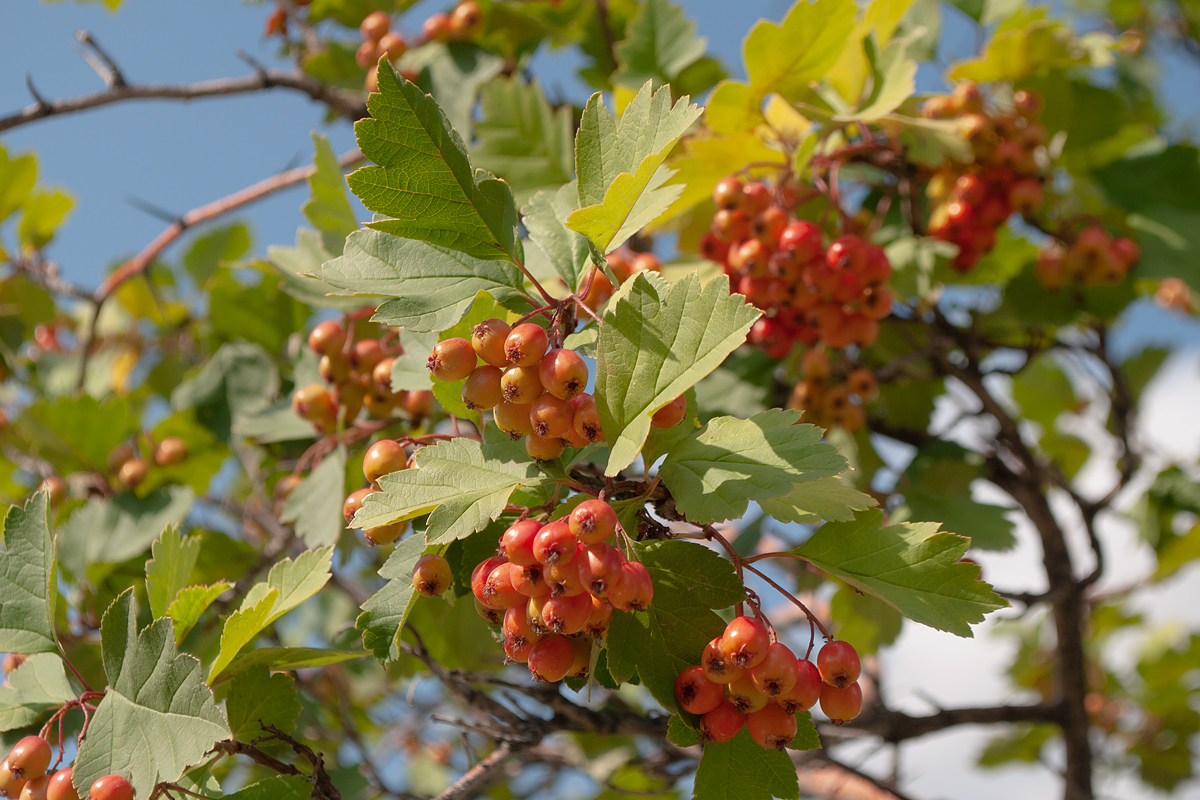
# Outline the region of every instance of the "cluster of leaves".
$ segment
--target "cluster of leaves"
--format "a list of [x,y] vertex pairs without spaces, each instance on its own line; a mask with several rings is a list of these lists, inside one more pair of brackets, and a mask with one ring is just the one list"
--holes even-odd
[[[949,270],[952,254],[906,215],[900,176],[918,182],[965,150],[952,124],[919,117],[914,76],[938,43],[943,6],[935,2],[798,2],[779,23],[760,22],[745,41],[745,80],[728,80],[681,7],[667,0],[484,2],[485,32],[471,43],[427,43],[381,69],[356,138],[370,164],[344,179],[326,139],[316,135],[311,191],[294,247],[270,246],[256,258],[246,226],[234,223],[197,236],[176,265],[157,261],[100,307],[59,300],[36,266],[70,206],[65,193],[36,188],[33,157],[0,155],[0,222],[20,211],[18,268],[0,281],[0,343],[5,373],[0,494],[10,503],[0,555],[0,651],[29,655],[0,690],[0,729],[25,733],[56,713],[76,735],[88,719],[75,764],[77,788],[110,771],[128,775],[143,800],[164,782],[212,797],[234,784],[248,800],[299,800],[327,782],[347,798],[397,791],[378,754],[406,751],[405,791],[433,795],[467,762],[450,755],[452,734],[394,710],[402,685],[429,664],[487,673],[499,669],[500,650],[470,604],[470,573],[519,514],[564,517],[586,494],[604,490],[656,589],[649,610],[616,614],[591,663],[592,684],[606,690],[606,711],[671,712],[668,737],[679,747],[696,744],[696,718],[678,712],[672,685],[748,596],[740,567],[767,538],[783,542],[773,575],[802,597],[826,600],[836,633],[868,655],[895,641],[904,618],[963,637],[1004,602],[965,555],[1015,547],[1012,508],[978,500],[987,481],[1021,504],[992,442],[963,437],[957,423],[930,434],[935,406],[973,395],[1000,426],[999,444],[1036,466],[1035,495],[1050,481],[1066,493],[1097,445],[1076,423],[1091,414],[1121,446],[1122,489],[1140,466],[1127,423],[1166,353],[1153,349],[1116,363],[1104,334],[1161,277],[1180,277],[1200,290],[1196,149],[1157,138],[1158,113],[1131,54],[1103,32],[1080,36],[1044,11],[995,3],[957,6],[990,33],[977,56],[953,66],[947,77],[1040,92],[1057,167],[1074,187],[1056,198],[1051,224],[1086,216],[1137,235],[1144,257],[1122,285],[1057,293],[1043,291],[1031,271],[1042,233],[1014,223],[968,278]],[[840,179],[863,189],[861,209],[882,209],[869,228],[896,268],[897,313],[855,360],[881,375],[881,395],[868,406],[869,430],[823,432],[777,401],[798,378],[799,352],[779,364],[741,345],[759,313],[691,256],[621,282],[605,255],[670,230],[686,255],[707,227],[715,182],[733,173],[822,179],[821,161],[866,134],[897,143],[904,168],[848,163]],[[594,319],[575,326],[566,343],[594,360],[595,396],[607,442],[537,463],[461,402],[459,384],[432,384],[423,363],[437,341],[467,334],[482,319],[584,311],[580,299],[599,273],[620,289]],[[1171,789],[1190,776],[1197,641],[1150,640],[1133,670],[1110,662],[1110,634],[1145,623],[1117,599],[1092,603],[1087,638],[1092,719],[1151,785]],[[429,417],[380,420],[319,437],[291,409],[290,390],[320,380],[303,332],[334,313],[353,317],[358,337],[400,334],[392,390],[433,390],[439,406]],[[743,735],[702,749],[693,790],[697,798],[799,796],[793,762]],[[1200,556],[1192,464],[1155,474],[1138,510],[1162,582]],[[306,20],[335,22],[327,39],[293,42],[309,75],[346,90],[362,88],[351,31],[376,6],[403,11],[408,3],[312,0]],[[365,483],[354,453],[386,426],[455,437],[419,448],[413,468],[386,476],[348,527],[341,498]],[[581,74],[599,91],[580,108],[556,107],[514,67],[549,44],[577,46],[586,58]],[[1049,702],[1060,696],[1047,618],[1033,616],[1012,669],[1013,684]],[[187,443],[188,460],[152,469],[132,490],[111,482],[110,454],[131,443],[147,457],[166,435]],[[1037,722],[996,738],[980,763],[1036,761],[1061,727]],[[679,791],[627,753],[602,778],[615,788],[674,796]],[[444,553],[455,577],[447,600],[419,597],[410,580],[417,558]],[[390,550],[366,550],[354,530],[411,519],[414,532]],[[654,429],[652,413],[682,394],[689,399],[684,425]],[[827,192],[804,209],[812,218],[853,215]],[[51,474],[66,478],[65,501],[29,492]],[[804,716],[794,747],[819,747],[815,724]],[[1091,67],[1113,67],[1134,89],[1099,81]],[[810,626],[780,620],[777,634],[807,641]],[[577,736],[581,750],[617,752],[617,743]],[[308,746],[345,760],[305,761],[299,726]],[[346,188],[375,216],[360,227]],[[982,381],[986,372],[1006,386],[999,405]],[[272,497],[277,482],[303,475],[284,500]],[[723,553],[678,535],[729,543]],[[76,700],[92,687],[103,692],[94,707]],[[880,437],[911,448],[897,460]],[[1009,440],[1005,419],[1029,422]],[[689,99],[713,88],[703,109]]]

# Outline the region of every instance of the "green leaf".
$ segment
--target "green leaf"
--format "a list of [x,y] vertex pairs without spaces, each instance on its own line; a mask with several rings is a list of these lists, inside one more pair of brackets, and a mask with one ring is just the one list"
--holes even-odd
[[79,579],[87,577],[89,565],[117,564],[144,553],[168,526],[181,524],[191,509],[195,496],[189,487],[174,486],[155,490],[142,499],[129,493],[118,494],[110,499],[94,498],[76,510],[58,532],[59,560],[63,567]]
[[1153,576],[1156,581],[1165,579],[1200,558],[1200,523],[1197,523],[1185,534],[1171,540],[1158,556],[1158,567]]
[[356,624],[357,628],[363,632],[363,643],[381,662],[395,661],[400,655],[399,645],[400,637],[416,600],[420,596],[413,587],[412,573],[416,563],[427,547],[421,536],[411,535],[398,543],[379,573],[387,582],[384,587],[364,603]]
[[660,84],[672,82],[688,67],[705,55],[707,48],[707,38],[696,35],[696,22],[686,17],[684,9],[669,0],[645,0],[626,28],[626,37],[615,49],[619,69],[612,77],[612,83],[630,87],[639,87],[649,81],[657,80]]
[[738,296],[730,296],[726,277],[717,278],[702,286],[695,275],[689,275],[671,286],[640,273],[627,283],[629,292],[608,307],[601,330],[598,348],[595,394],[601,420],[611,450],[606,475],[613,476],[633,462],[649,431],[651,414],[680,395],[719,365],[725,357],[745,341],[745,335],[760,313]]
[[1141,152],[1097,168],[1092,173],[1112,202],[1132,212],[1141,212],[1157,208],[1170,208],[1200,210],[1200,198],[1196,198],[1195,186],[1200,184],[1200,150],[1189,144],[1173,144],[1151,152]]
[[146,589],[152,615],[156,618],[163,616],[180,591],[188,585],[188,578],[198,559],[201,545],[198,538],[181,536],[177,526],[168,526],[151,546],[152,557],[146,564]]
[[702,524],[740,518],[746,513],[749,501],[769,500],[786,492],[795,484],[835,475],[846,469],[846,462],[832,445],[821,443],[822,429],[806,424],[798,424],[802,412],[791,410],[771,409],[746,420],[729,417],[716,417],[702,429],[674,445],[658,471],[670,490],[678,508],[690,521]]
[[233,262],[243,257],[250,249],[252,244],[250,231],[245,223],[237,222],[215,228],[204,234],[193,239],[183,258],[184,267],[193,278],[198,286],[205,286],[223,262]]
[[[569,226],[584,234],[600,252],[608,252],[625,241],[618,234],[632,235],[640,226],[649,222],[679,196],[679,188],[660,188],[667,174],[656,174],[670,150],[701,113],[699,107],[690,104],[685,96],[672,106],[670,89],[665,87],[654,93],[648,81],[628,105],[618,124],[604,105],[601,93],[589,98],[576,139],[576,168],[581,208],[570,215]],[[669,196],[671,200],[651,216],[647,214]],[[648,197],[645,203],[639,203],[645,193]]]
[[850,643],[862,654],[875,654],[880,646],[892,644],[900,633],[903,618],[895,609],[873,596],[862,593],[844,584],[838,587],[830,602],[830,616],[837,624],[836,633],[838,638]]
[[240,650],[256,638],[262,631],[285,613],[316,594],[329,581],[333,546],[303,552],[294,560],[286,558],[276,563],[268,574],[267,580],[254,585],[246,594],[239,609],[226,620],[222,632],[219,654],[209,671],[208,684],[214,683]]
[[27,654],[59,652],[53,624],[56,598],[55,543],[48,528],[48,503],[46,491],[38,491],[21,507],[11,506],[4,515],[2,543],[5,549],[0,555],[0,627],[0,652]]
[[647,611],[634,613],[614,612],[607,637],[608,663],[612,675],[620,682],[627,682],[636,674],[655,698],[668,709],[675,709],[674,681],[682,670],[698,663],[704,647],[723,630],[725,622],[711,610],[731,606],[744,598],[744,591],[731,563],[705,546],[682,541],[662,541],[634,547],[634,556],[649,570],[654,586],[654,598]]
[[312,276],[320,274],[323,264],[343,253],[344,241],[339,241],[335,251],[327,251],[319,232],[301,227],[297,232],[295,248],[273,245],[267,247],[266,263],[279,273],[283,291],[303,303],[320,308],[330,308],[340,310],[350,310],[363,306],[363,301],[354,297],[336,296],[337,289],[324,281]]
[[459,42],[443,43],[429,42],[423,46],[409,50],[397,65],[403,70],[421,71],[420,83],[429,86],[432,96],[444,113],[452,128],[467,142],[472,138],[472,115],[480,89],[494,79],[504,67],[504,58],[483,49],[475,43]]
[[74,205],[74,199],[63,190],[44,191],[35,189],[26,199],[22,207],[23,214],[18,229],[20,241],[27,248],[37,250],[42,248],[50,242]]
[[207,608],[222,594],[233,587],[232,583],[223,581],[210,585],[198,585],[185,587],[179,591],[166,610],[166,616],[170,617],[174,625],[177,645],[181,643],[186,635],[196,623]]
[[916,522],[938,522],[948,531],[969,537],[971,549],[993,551],[1005,551],[1015,546],[1014,525],[1006,516],[1008,508],[974,501],[969,496],[944,493],[920,487],[908,487],[903,489],[906,505],[910,513],[909,520]]
[[998,735],[991,739],[979,757],[978,762],[980,767],[994,767],[1019,762],[1034,763],[1040,761],[1043,747],[1050,741],[1059,735],[1059,728],[1051,723],[1036,723],[1029,725],[1016,726],[1011,732]]
[[148,797],[156,783],[178,779],[187,767],[200,763],[215,742],[229,736],[228,726],[211,693],[201,680],[199,662],[191,656],[176,654],[171,620],[158,619],[139,632],[134,594],[132,589],[121,594],[106,611],[101,624],[101,650],[109,687],[94,714],[74,765],[73,784],[82,795],[99,776],[121,773],[131,781],[137,796]]
[[967,537],[938,531],[937,523],[906,523],[883,527],[884,515],[881,510],[861,512],[852,522],[830,522],[818,529],[808,541],[791,552],[861,591],[874,595],[914,621],[964,637],[972,637],[970,624],[981,622],[987,613],[1008,606],[1007,602],[993,592],[990,585],[978,579],[979,566],[959,561],[971,544]]
[[1161,206],[1128,216],[1128,223],[1138,234],[1138,241],[1142,248],[1142,258],[1132,271],[1137,278],[1158,279],[1169,277],[1178,277],[1186,281],[1193,291],[1200,291],[1200,212],[1171,207]]
[[6,685],[0,686],[0,731],[7,731],[34,725],[48,711],[76,698],[76,694],[66,674],[62,659],[56,653],[33,654],[7,676]]
[[1019,405],[1024,416],[1038,423],[1046,430],[1052,429],[1055,419],[1063,412],[1075,410],[1076,395],[1073,387],[1056,359],[1047,353],[1034,358],[1013,380],[1012,391],[1014,401]]
[[467,536],[483,528],[502,513],[510,495],[518,487],[536,487],[544,482],[533,462],[504,461],[488,457],[489,451],[479,441],[460,438],[423,448],[416,453],[414,467],[384,476],[379,480],[380,490],[369,495],[351,523],[356,528],[370,528],[429,514],[426,541],[431,544],[442,544]]
[[103,473],[107,471],[107,459],[112,450],[139,430],[140,426],[130,402],[125,398],[112,398],[102,402],[89,396],[80,396],[33,403],[22,413],[20,431],[30,438],[28,449],[31,454],[51,459],[64,474],[69,470],[82,469]]
[[854,518],[855,512],[872,508],[877,504],[875,499],[854,489],[839,478],[830,476],[808,481],[795,483],[786,495],[759,501],[763,512],[781,522],[791,522],[805,524],[818,524],[822,521],[848,521]]
[[264,780],[253,783],[233,793],[225,795],[223,800],[310,800],[313,793],[313,786],[305,776],[276,775]]
[[260,345],[230,342],[222,345],[198,373],[179,384],[171,394],[171,405],[176,410],[196,409],[198,419],[219,438],[228,439],[233,426],[241,419],[265,408],[279,391],[279,375],[273,359]]
[[541,190],[522,209],[523,221],[529,233],[529,237],[546,256],[558,274],[572,291],[578,288],[591,264],[591,250],[587,239],[582,235],[568,228],[567,221],[578,205],[578,185],[573,181],[555,191]]
[[297,535],[311,548],[335,544],[344,529],[343,505],[347,455],[344,446],[339,446],[335,451],[327,456],[301,482],[286,500],[280,518],[282,522],[293,524]]
[[948,73],[952,80],[972,80],[980,82],[1001,81],[1017,81],[1025,77],[1056,69],[1064,69],[1075,66],[1107,66],[1113,60],[1110,51],[1115,41],[1105,34],[1092,34],[1076,39],[1066,24],[1040,19],[1023,26],[997,31],[980,57],[955,65]]
[[347,239],[344,255],[323,265],[320,276],[327,283],[339,289],[357,294],[393,298],[380,305],[373,319],[379,322],[421,332],[445,329],[459,320],[479,291],[487,291],[502,299],[520,294],[523,280],[516,266],[484,260],[453,250],[370,230],[358,230]]
[[0,145],[0,222],[6,219],[26,202],[36,183],[37,171],[36,157],[31,153],[10,158],[4,148]]
[[[571,181],[574,170],[574,123],[570,107],[552,108],[545,98],[537,81],[526,83],[517,77],[499,77],[483,85],[480,94],[482,115],[475,127],[477,140],[471,147],[471,159],[478,168],[487,170],[508,183],[518,203],[526,202],[541,190],[551,191]],[[577,194],[571,201],[571,210],[577,203]]]
[[485,173],[473,171],[462,140],[432,98],[398,74],[384,58],[379,67],[379,93],[372,94],[367,102],[371,117],[354,124],[360,150],[378,166],[363,167],[347,177],[351,189],[368,209],[391,217],[370,223],[371,228],[486,260],[512,260],[521,258],[516,209],[508,186]]
[[266,666],[261,664],[241,671],[230,682],[226,704],[230,730],[234,738],[247,741],[266,735],[265,726],[273,726],[289,733],[295,730],[297,719],[301,711],[294,680],[286,674],[271,674]]
[[312,225],[321,232],[325,249],[332,255],[340,255],[346,237],[358,228],[358,223],[349,201],[345,177],[327,138],[313,131],[312,136],[314,147],[314,171],[308,180],[311,196],[303,205],[301,210]]
[[325,666],[365,657],[365,653],[357,651],[299,647],[261,647],[239,654],[233,661],[218,680],[218,684],[231,679],[242,671],[263,664],[272,670],[287,671]]
[[851,121],[855,120],[874,121],[894,111],[911,96],[914,90],[917,62],[908,56],[908,43],[902,39],[892,39],[879,53],[873,37],[868,37],[863,41],[873,78],[872,90],[857,111],[852,114],[834,117],[840,121]]
[[394,392],[402,390],[431,390],[433,380],[427,367],[427,360],[439,338],[437,333],[406,331],[402,338],[404,352],[396,357],[391,376],[391,387]]
[[706,743],[695,776],[693,800],[769,800],[776,798],[795,800],[800,796],[796,767],[785,752],[761,747],[751,738],[748,731],[743,728],[731,741],[723,743]]

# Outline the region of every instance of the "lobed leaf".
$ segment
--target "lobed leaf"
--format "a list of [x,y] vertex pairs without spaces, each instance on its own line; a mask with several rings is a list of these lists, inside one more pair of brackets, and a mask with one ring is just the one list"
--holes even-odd
[[282,522],[293,524],[297,535],[310,547],[321,547],[335,544],[344,529],[343,504],[343,494],[346,478],[347,453],[344,446],[339,446],[305,477],[286,500],[280,518]]
[[55,543],[51,536],[48,521],[48,495],[46,491],[38,491],[22,507],[10,506],[3,519],[3,528],[0,540],[4,548],[0,557],[0,652],[28,654],[59,652],[54,627],[56,596]]

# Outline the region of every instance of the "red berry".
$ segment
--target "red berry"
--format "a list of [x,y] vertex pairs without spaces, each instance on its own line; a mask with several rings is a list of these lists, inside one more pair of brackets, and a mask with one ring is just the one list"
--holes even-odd
[[722,637],[716,637],[706,646],[702,654],[700,665],[706,678],[716,683],[723,684],[729,684],[741,677],[745,671],[734,664],[721,650]]
[[1119,237],[1112,240],[1110,247],[1110,255],[1120,265],[1128,269],[1137,263],[1140,259],[1140,247],[1132,240],[1126,237]]
[[731,245],[747,238],[749,234],[749,221],[744,213],[737,209],[722,209],[717,211],[712,220],[711,232],[720,242]]
[[857,681],[861,673],[861,661],[855,648],[846,642],[839,640],[835,640],[826,643],[818,653],[817,662],[818,669],[824,682],[842,689]]
[[743,275],[764,278],[769,277],[770,250],[757,239],[748,239],[730,251],[729,265]]
[[686,396],[680,395],[669,403],[656,411],[651,418],[651,425],[660,428],[670,428],[681,423],[686,415],[687,405]]
[[652,253],[645,252],[637,254],[631,265],[631,274],[634,273],[648,271],[659,273],[661,272],[661,263],[657,257]]
[[0,762],[0,796],[10,798],[18,798],[26,785],[27,781],[18,778],[14,775],[7,759]]
[[313,329],[308,338],[308,343],[311,349],[319,355],[332,355],[341,351],[346,341],[346,331],[338,322],[330,320],[319,324]]
[[814,260],[820,255],[822,248],[822,236],[820,228],[811,222],[800,220],[791,223],[784,228],[779,237],[778,242],[779,249],[783,251],[791,251],[802,265]]
[[1044,195],[1041,183],[1033,178],[1024,178],[1015,182],[1009,190],[1008,197],[1009,203],[1013,210],[1020,214],[1030,214],[1040,209],[1043,203]]
[[576,544],[576,553],[570,562],[544,566],[544,572],[551,596],[576,596],[588,593],[580,574],[580,566],[585,548],[582,544]]
[[752,737],[762,748],[784,750],[796,736],[798,726],[795,715],[788,713],[778,705],[771,703],[765,707],[748,715],[746,721],[746,727]]
[[475,608],[478,614],[487,622],[492,625],[500,625],[502,621],[505,610],[490,608],[484,604],[476,597],[474,601]]
[[573,425],[576,433],[583,439],[591,443],[605,440],[605,435],[603,431],[594,397],[588,394],[582,394],[571,400],[575,407]]
[[749,670],[749,675],[755,687],[764,694],[770,697],[775,697],[791,690],[799,677],[797,658],[793,652],[783,644],[776,642],[769,646],[766,658],[756,666]]
[[528,416],[528,406],[543,393],[544,389],[539,378],[536,366],[512,366],[505,370],[501,377],[500,383],[504,403],[513,405],[524,406]]
[[572,596],[562,595],[549,597],[542,606],[541,617],[546,627],[555,633],[568,635],[582,632],[592,612],[592,598],[587,592]]
[[535,559],[540,563],[546,565],[565,565],[569,563],[575,558],[578,542],[567,524],[561,521],[553,521],[542,527],[535,536],[532,546]]
[[365,16],[360,25],[360,33],[363,39],[367,41],[377,41],[389,30],[390,24],[390,18],[386,11],[378,10],[370,13]]
[[452,581],[452,576],[449,564],[444,557],[434,554],[428,554],[418,559],[414,567],[412,576],[413,586],[420,594],[431,597],[440,596],[449,586]]
[[188,449],[187,444],[183,439],[173,436],[163,438],[157,445],[154,452],[154,460],[157,466],[170,466],[177,465],[185,461],[188,456]]
[[505,340],[505,353],[508,363],[513,366],[530,367],[537,365],[546,354],[549,344],[548,336],[545,329],[534,323],[523,323],[513,328]]
[[788,213],[778,206],[770,206],[751,220],[751,235],[769,248],[776,247],[782,233],[788,223]]
[[389,544],[399,538],[408,528],[408,521],[402,521],[397,523],[364,529],[364,535],[369,544],[376,546],[380,546]]
[[465,379],[477,366],[477,356],[470,343],[465,339],[457,337],[437,342],[426,364],[434,378],[444,381],[453,382]]
[[674,686],[675,696],[680,708],[689,713],[699,715],[707,714],[721,704],[725,696],[725,686],[708,680],[699,666],[685,668],[677,678]]
[[728,685],[728,698],[739,712],[746,714],[762,709],[770,702],[770,698],[765,694],[759,691],[748,674],[744,674]]
[[427,41],[436,41],[444,43],[450,41],[452,33],[450,25],[450,15],[443,12],[437,12],[427,17],[422,26],[422,36]]
[[500,608],[508,608],[523,605],[528,601],[527,597],[517,590],[513,582],[514,574],[518,574],[521,568],[508,562],[504,562],[493,569],[485,581],[482,590],[482,599],[485,604]]
[[533,427],[529,412],[529,405],[519,405],[505,402],[501,402],[492,409],[495,422],[499,428],[515,438],[533,433]]
[[700,724],[700,737],[702,741],[709,741],[718,743],[727,742],[734,738],[741,729],[745,721],[745,715],[738,711],[728,699],[722,701],[715,709],[703,715]]
[[553,394],[545,392],[532,402],[529,411],[533,433],[541,437],[557,439],[562,437],[572,427],[574,410],[569,400],[561,399]]
[[[407,43],[399,33],[389,31],[380,38],[377,45],[378,50],[387,54],[389,60],[394,61],[404,55],[408,48]],[[366,66],[373,66],[370,63]]]
[[486,410],[494,408],[502,402],[503,398],[501,383],[502,369],[488,364],[476,367],[467,377],[463,386],[461,396],[464,403],[470,410]]
[[887,282],[892,275],[893,271],[885,251],[876,245],[868,245],[868,256],[866,264],[859,276],[864,286],[875,286]]
[[132,458],[123,463],[118,470],[118,480],[123,487],[130,490],[134,489],[144,481],[149,472],[149,466],[145,460],[138,458]]
[[820,674],[816,666],[805,658],[797,661],[797,680],[792,689],[776,696],[775,700],[786,712],[793,713],[801,711],[806,711],[816,705],[821,696],[822,688],[825,684],[821,680]]
[[701,238],[698,245],[698,251],[701,256],[711,261],[720,263],[725,261],[728,255],[729,250],[729,246],[728,242],[724,242],[711,231],[704,234]]
[[529,616],[527,606],[508,608],[504,614],[502,628],[505,638],[513,643],[517,647],[525,650],[524,657],[528,658],[528,649],[541,638],[541,630],[539,625],[535,625]]
[[347,524],[350,524],[356,512],[362,507],[364,498],[376,490],[372,488],[366,488],[357,490],[349,495],[344,502],[343,509],[343,513]]
[[766,184],[760,181],[751,181],[743,184],[743,194],[740,206],[741,210],[749,217],[753,217],[765,211],[772,204],[772,191]]
[[777,317],[761,317],[753,324],[746,340],[763,351],[773,358],[783,358],[790,352],[793,342],[787,328]]
[[492,609],[497,607],[486,599],[484,590],[491,572],[502,564],[507,563],[502,557],[491,557],[477,565],[472,573],[471,580],[472,594],[484,605]]
[[539,377],[547,392],[561,400],[570,400],[585,390],[588,380],[588,369],[586,363],[580,355],[574,351],[560,348],[549,351],[541,360],[539,366]]
[[543,527],[539,521],[528,519],[516,523],[509,527],[500,538],[500,544],[511,562],[520,566],[531,566],[538,563],[533,551],[533,543],[537,534]]
[[550,682],[559,681],[567,675],[575,659],[575,651],[570,639],[562,635],[553,634],[544,637],[535,644],[529,655],[529,669],[535,680]]
[[523,566],[512,573],[512,580],[514,588],[523,595],[530,597],[541,597],[548,596],[551,592],[551,587],[545,578],[542,565]]
[[565,449],[564,441],[558,437],[545,437],[538,435],[535,431],[527,436],[525,443],[526,452],[532,458],[538,461],[547,461],[555,459],[562,455]]
[[47,792],[51,777],[44,774],[43,776],[29,780],[22,789],[20,795],[20,800],[47,800]]
[[20,780],[30,781],[43,775],[48,767],[52,756],[52,751],[48,742],[40,736],[26,736],[18,741],[13,747],[5,760],[8,764],[13,776]]
[[383,350],[378,340],[374,339],[364,339],[355,343],[350,353],[350,363],[353,369],[364,375],[369,375],[384,358]]
[[586,545],[602,543],[609,539],[615,531],[618,522],[616,513],[607,502],[597,499],[588,499],[574,508],[568,518],[569,529],[578,540]]
[[610,588],[622,579],[624,559],[620,551],[611,545],[601,543],[588,546],[580,555],[581,561],[578,567],[578,573],[584,587],[587,591],[596,596],[605,599]]
[[570,638],[574,651],[574,657],[567,674],[568,677],[587,677],[591,659],[592,643],[591,637],[578,636]]
[[47,800],[80,800],[79,796],[72,783],[73,775],[73,768],[67,767],[56,772],[49,780],[49,784],[46,791]]
[[511,330],[510,326],[501,320],[493,318],[477,324],[472,330],[471,344],[479,358],[489,365],[502,368],[509,365],[505,353],[505,341]]
[[402,445],[394,440],[385,439],[377,442],[368,449],[363,459],[363,470],[364,476],[371,484],[376,484],[381,476],[406,469],[407,464],[407,455]]
[[866,265],[869,256],[866,242],[854,235],[847,235],[839,238],[832,243],[826,253],[826,261],[829,266],[835,269],[846,270],[857,273],[862,271]]
[[768,632],[764,624],[756,618],[741,616],[731,621],[727,626],[721,638],[720,650],[724,656],[737,666],[744,669],[749,669],[761,663],[766,657],[771,642]]
[[741,204],[743,193],[742,182],[732,175],[720,180],[714,188],[712,196],[714,203],[718,209],[735,209]]
[[1041,112],[1044,106],[1044,102],[1041,96],[1036,90],[1028,89],[1022,89],[1014,93],[1013,98],[1013,104],[1018,113],[1027,118],[1033,118],[1038,116]]
[[856,682],[850,684],[844,688],[839,688],[826,683],[821,686],[820,705],[822,712],[826,714],[834,724],[839,725],[852,720],[859,715],[862,705],[862,693],[860,685]]
[[608,589],[608,600],[616,609],[627,612],[636,612],[645,611],[649,606],[653,597],[653,584],[651,576],[644,565],[635,561],[627,561],[622,565],[620,579]]
[[111,774],[97,779],[90,788],[87,800],[133,800],[134,794],[133,787],[127,779],[121,775]]
[[589,594],[592,605],[592,610],[584,629],[585,634],[602,635],[608,628],[614,607],[606,602]]

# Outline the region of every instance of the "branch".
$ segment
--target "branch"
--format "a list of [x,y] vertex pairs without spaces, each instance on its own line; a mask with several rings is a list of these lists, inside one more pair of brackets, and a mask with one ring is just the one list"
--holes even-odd
[[[37,102],[0,119],[0,132],[49,117],[68,114],[129,100],[169,99],[184,100],[250,93],[275,88],[284,88],[299,92],[326,105],[337,115],[357,120],[367,115],[365,102],[360,98],[327,86],[315,78],[301,73],[272,70],[263,70],[246,76],[180,84],[127,84],[118,71],[119,83],[107,78],[109,85],[105,90],[64,99],[48,100],[33,91],[31,80],[28,84]],[[104,68],[109,63],[98,59],[91,66]]]
[[502,743],[490,754],[465,773],[462,777],[433,800],[468,800],[477,796],[502,777],[510,758],[516,753],[516,748],[508,743]]
[[888,743],[899,743],[963,724],[990,724],[1032,722],[1057,722],[1061,714],[1060,706],[1052,704],[945,709],[928,716],[912,716],[902,712],[879,708],[841,727],[843,731],[850,729],[878,736]]

